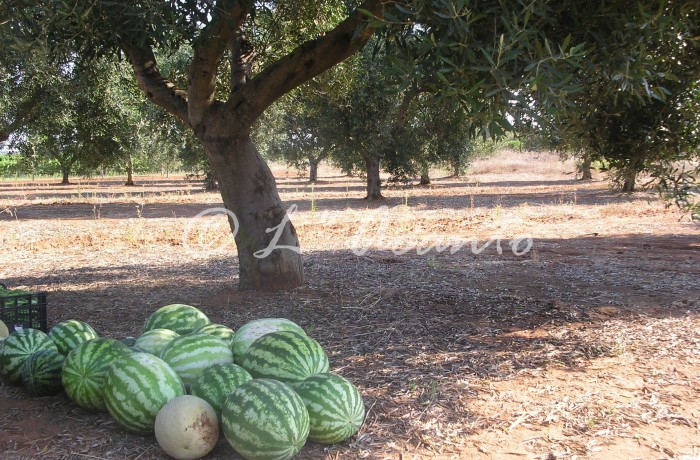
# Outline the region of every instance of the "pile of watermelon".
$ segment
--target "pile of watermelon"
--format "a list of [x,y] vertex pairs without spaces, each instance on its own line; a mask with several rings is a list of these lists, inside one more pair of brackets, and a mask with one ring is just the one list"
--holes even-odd
[[[353,383],[338,374],[329,372],[329,360],[323,348],[296,323],[284,318],[268,318],[251,321],[235,331],[223,325],[213,323],[197,308],[180,303],[160,308],[149,317],[137,338],[118,340],[100,337],[92,327],[82,321],[72,320],[59,323],[46,334],[33,328],[16,331],[0,342],[0,376],[10,382],[21,382],[31,394],[42,396],[64,391],[76,404],[90,411],[106,411],[123,427],[137,433],[155,433],[157,441],[169,455],[181,459],[201,457],[214,448],[221,432],[236,451],[247,459],[287,459],[297,454],[308,440],[325,444],[340,443],[357,433],[365,418],[365,407],[360,393]],[[199,420],[198,425],[183,426],[189,420]]]

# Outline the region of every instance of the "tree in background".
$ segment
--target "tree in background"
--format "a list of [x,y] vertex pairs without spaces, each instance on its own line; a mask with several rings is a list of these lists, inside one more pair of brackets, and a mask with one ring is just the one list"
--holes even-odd
[[[571,152],[580,159],[579,166],[583,178],[590,178],[590,168],[593,161],[603,162],[610,168],[615,182],[623,192],[634,192],[637,187],[637,175],[642,172],[652,173],[661,178],[671,165],[681,161],[698,160],[700,153],[700,143],[696,134],[700,129],[700,120],[692,102],[697,94],[697,84],[700,79],[700,43],[698,25],[699,6],[683,2],[662,2],[645,7],[639,6],[632,17],[634,22],[620,25],[619,30],[610,30],[610,34],[588,33],[589,28],[584,29],[584,39],[601,50],[584,63],[580,72],[572,77],[582,88],[571,97],[571,105],[558,113],[545,115],[549,122],[544,125],[544,130],[559,150]],[[617,10],[617,6],[604,6],[604,11]],[[590,22],[595,24],[596,18],[589,18]]]
[[268,110],[261,120],[255,132],[256,141],[268,158],[281,160],[298,169],[309,169],[309,182],[316,182],[318,178],[318,167],[320,162],[329,158],[345,140],[339,127],[340,117],[339,105],[346,90],[350,73],[344,64],[328,71],[284,97]]
[[43,156],[53,159],[59,165],[63,184],[69,184],[69,177],[74,167],[80,165],[86,168],[95,168],[101,163],[110,161],[119,149],[119,145],[113,134],[117,131],[118,119],[109,101],[106,74],[110,70],[109,66],[96,66],[89,68],[72,65],[62,67],[51,83],[42,92],[41,114],[25,120],[21,128],[15,130],[12,145],[19,153],[35,162]]

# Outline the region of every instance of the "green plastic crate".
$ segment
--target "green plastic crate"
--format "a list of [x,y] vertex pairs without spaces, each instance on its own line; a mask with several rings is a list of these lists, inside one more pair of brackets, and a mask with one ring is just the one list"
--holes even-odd
[[[8,295],[0,296],[0,318],[7,326],[11,333],[18,327],[39,329],[47,333],[47,301],[45,292]],[[0,283],[3,288],[7,289],[5,285]]]

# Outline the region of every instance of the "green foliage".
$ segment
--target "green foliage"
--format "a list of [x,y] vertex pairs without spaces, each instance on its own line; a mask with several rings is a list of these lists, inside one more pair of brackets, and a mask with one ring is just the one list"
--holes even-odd
[[700,40],[697,32],[700,16],[697,6],[686,2],[662,3],[654,9],[639,7],[630,18],[635,21],[611,33],[613,39],[605,43],[593,34],[589,37],[598,47],[576,77],[582,89],[571,97],[572,105],[542,125],[544,137],[558,150],[604,162],[611,171],[613,180],[625,191],[634,191],[636,175],[641,172],[651,173],[660,188],[677,196],[677,203],[685,203],[688,197],[682,191],[692,187],[692,175],[678,168],[678,163],[686,163],[688,167],[699,159],[700,108],[697,88],[700,77]]
[[21,170],[19,161],[19,158],[15,155],[3,154],[5,155],[0,155],[0,177],[7,177],[16,176],[21,174]]
[[[232,1],[122,2],[99,0],[54,2],[49,5],[26,0],[6,0],[0,9],[0,40],[11,55],[21,56],[29,50],[40,50],[56,62],[67,64],[105,55],[119,55],[124,46],[153,46],[163,74],[181,88],[187,87],[193,50],[219,45],[207,33],[209,26],[225,19],[217,13],[237,4],[245,11],[240,28],[256,51],[252,72],[258,73],[282,63],[281,58],[307,40],[322,36],[358,5],[372,27],[379,27],[381,40],[375,49],[349,63],[349,76],[340,86],[344,97],[298,92],[283,104],[284,110],[271,118],[280,129],[262,127],[258,136],[271,154],[295,162],[316,158],[332,146],[334,160],[345,169],[361,166],[369,158],[380,158],[397,179],[405,179],[430,163],[469,157],[477,135],[495,140],[526,123],[537,127],[559,142],[559,148],[591,152],[620,171],[669,171],[668,163],[696,158],[691,131],[684,128],[692,112],[684,108],[690,85],[698,81],[698,7],[695,1],[658,2],[647,0],[608,2],[493,0],[408,0],[386,3],[383,14],[375,15],[377,1],[351,2]],[[184,138],[188,128],[159,125],[164,139],[180,139],[183,143],[159,149],[163,142],[149,142],[150,122],[133,130],[133,119],[140,109],[120,116],[131,120],[128,135],[116,136],[112,149],[135,164],[148,164],[152,156],[171,162],[180,151],[187,166],[206,174],[207,160],[193,139]],[[219,64],[215,96],[225,101],[237,89],[230,86],[229,50],[224,52]],[[15,106],[3,123],[9,125],[24,118],[20,103],[7,102],[5,92],[1,104]],[[338,128],[335,134],[321,135],[321,119]],[[57,150],[44,139],[33,140],[45,150]],[[99,155],[92,151],[81,163],[91,164]],[[80,150],[82,156],[95,146],[87,144]],[[535,136],[522,142],[529,149]],[[140,161],[135,152],[148,152]]]

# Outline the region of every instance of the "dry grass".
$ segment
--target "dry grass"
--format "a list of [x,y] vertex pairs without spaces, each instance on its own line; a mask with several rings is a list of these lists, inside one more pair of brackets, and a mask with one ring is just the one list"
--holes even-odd
[[[312,188],[292,170],[275,169],[283,199],[300,207],[292,219],[301,237],[308,283],[303,288],[275,294],[243,293],[234,290],[237,274],[233,243],[222,218],[192,219],[200,211],[220,204],[219,196],[194,190],[179,180],[146,179],[139,193],[114,183],[73,186],[0,184],[0,238],[0,279],[13,286],[49,291],[50,323],[81,317],[109,337],[134,335],[153,308],[178,301],[200,306],[213,320],[236,328],[252,318],[283,315],[299,323],[326,347],[334,370],[353,380],[363,392],[369,415],[358,436],[330,448],[309,444],[300,458],[601,458],[697,458],[700,453],[700,351],[699,229],[650,195],[619,196],[602,181],[582,183],[572,179],[570,165],[511,152],[473,165],[466,179],[442,178],[437,170],[431,187],[392,187],[383,203],[363,202],[362,182],[322,169],[322,182]],[[105,415],[84,413],[63,396],[36,399],[26,396],[20,387],[0,385],[0,445],[6,458],[165,458],[152,437],[131,436]],[[506,243],[520,235],[533,238],[532,250],[517,257]],[[493,244],[475,255],[469,240],[482,244],[497,235],[504,240],[502,255]],[[438,242],[463,246],[455,251],[416,253]],[[209,458],[232,458],[233,452],[223,440]],[[353,253],[353,240],[361,241],[368,251],[360,255]],[[392,249],[411,249],[397,256]]]
[[502,177],[506,175],[514,175],[519,178],[538,176],[550,178],[554,175],[573,175],[576,169],[575,162],[571,159],[562,162],[558,154],[550,152],[523,152],[506,149],[486,158],[474,161],[468,168],[468,174],[481,177],[487,177],[491,175],[496,175]]

